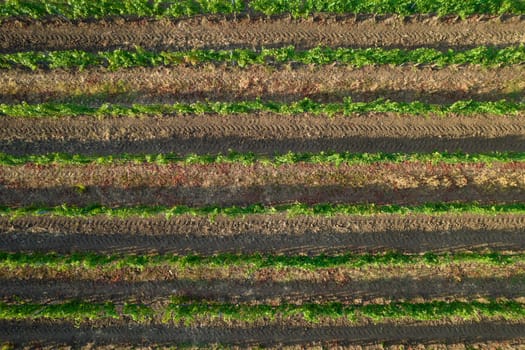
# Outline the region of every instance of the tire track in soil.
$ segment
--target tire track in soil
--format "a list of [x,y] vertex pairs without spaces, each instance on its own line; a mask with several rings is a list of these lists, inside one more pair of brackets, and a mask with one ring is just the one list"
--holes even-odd
[[302,252],[315,254],[320,252],[335,253],[395,250],[420,253],[428,250],[438,252],[471,250],[494,249],[521,251],[525,250],[525,215],[503,214],[493,215],[442,215],[432,216],[419,214],[403,216],[397,215],[314,217],[304,216],[291,217],[281,214],[269,215],[249,215],[244,218],[230,218],[219,216],[213,221],[206,217],[197,217],[186,215],[172,217],[168,220],[163,217],[142,218],[132,217],[124,219],[101,216],[78,218],[43,216],[29,216],[16,218],[0,217],[0,249],[6,251],[56,251],[60,253],[68,253],[74,251],[95,251],[112,253],[125,252],[166,252],[183,253],[193,252],[205,254],[224,252],[257,252],[260,248],[263,252],[296,254]]
[[131,300],[146,303],[154,301],[166,300],[173,296],[180,296],[231,303],[244,302],[258,302],[273,301],[277,298],[282,302],[352,302],[356,300],[373,301],[378,298],[390,300],[404,300],[417,299],[432,300],[438,298],[513,298],[522,297],[525,292],[525,275],[520,275],[501,278],[487,278],[465,277],[458,281],[451,277],[416,278],[406,277],[371,280],[357,280],[350,283],[340,283],[333,281],[325,281],[321,283],[308,281],[291,281],[285,282],[218,279],[214,280],[191,280],[183,279],[158,281],[128,282],[120,281],[52,279],[41,280],[37,279],[0,279],[1,286],[0,298],[9,302],[24,300],[31,302],[45,303],[63,300],[79,299],[97,302],[104,302],[108,300],[115,302],[125,302]]
[[51,251],[65,254],[75,252],[96,252],[112,254],[121,253],[160,253],[197,254],[236,253],[252,254],[256,253],[311,254],[333,254],[396,251],[407,253],[473,251],[496,250],[519,252],[525,251],[525,231],[521,228],[514,231],[499,231],[495,230],[426,232],[416,231],[388,231],[380,233],[353,233],[349,234],[333,233],[307,233],[300,235],[283,233],[267,235],[240,233],[232,236],[181,235],[155,235],[99,234],[9,233],[0,234],[0,250],[10,252],[46,252]]
[[417,101],[439,104],[453,103],[459,100],[494,101],[502,100],[519,101],[525,89],[525,67],[518,65],[490,68],[474,65],[445,67],[438,69],[423,67],[416,69],[412,66],[367,66],[350,70],[347,66],[324,65],[320,66],[301,66],[291,69],[273,69],[256,65],[243,68],[221,65],[217,66],[136,68],[119,70],[114,72],[99,68],[88,69],[83,71],[69,70],[46,70],[28,71],[17,69],[0,71],[0,103],[40,103],[55,101],[101,104],[106,103],[129,104],[134,103],[145,104],[201,101],[205,99],[216,101],[236,101],[260,99],[290,103],[307,97],[318,102],[340,102],[349,95],[355,102],[369,102],[381,98],[405,102]]
[[294,152],[348,151],[353,152],[429,152],[440,151],[476,153],[499,151],[525,152],[525,119],[522,115],[513,117],[478,115],[440,117],[434,116],[427,117],[377,113],[351,117],[333,117],[306,115],[298,115],[285,118],[281,115],[267,113],[221,116],[213,115],[129,118],[113,117],[98,119],[93,117],[53,118],[0,118],[0,152],[17,155],[59,152],[93,155],[106,155],[122,153],[167,153],[171,152],[183,154],[200,153],[227,153],[231,150],[267,154]]
[[132,49],[136,46],[154,50],[186,50],[203,48],[228,49],[243,47],[276,47],[292,45],[302,49],[311,48],[319,45],[328,46],[400,48],[434,47],[441,49],[455,48],[460,49],[477,46],[494,45],[499,46],[518,45],[525,42],[525,27],[520,16],[509,16],[505,18],[478,16],[466,21],[459,21],[422,15],[404,18],[396,16],[366,16],[350,17],[338,20],[336,16],[317,16],[313,18],[301,20],[293,20],[286,18],[229,20],[224,17],[204,17],[173,21],[166,20],[156,21],[143,20],[133,21],[116,20],[112,21],[69,22],[51,21],[47,22],[31,21],[24,23],[20,21],[7,21],[0,26],[0,53],[34,50],[44,51],[73,49],[95,51],[121,48]]
[[252,328],[217,328],[213,327],[187,328],[158,325],[143,326],[137,325],[94,327],[90,324],[77,326],[70,323],[58,323],[18,321],[0,321],[0,338],[19,344],[36,341],[40,344],[54,344],[65,343],[78,345],[90,343],[101,344],[125,344],[134,343],[162,345],[185,344],[207,344],[214,343],[249,346],[296,345],[319,341],[334,344],[369,344],[402,342],[410,344],[423,343],[446,343],[515,340],[524,340],[525,323],[483,322],[448,325],[422,325],[384,324],[349,327],[287,327],[283,325]]
[[[426,162],[401,163],[380,163],[365,165],[306,164],[301,163],[276,166],[259,163],[248,165],[232,163],[202,165],[198,164],[129,164],[51,165],[36,168],[33,164],[18,166],[0,166],[0,197],[3,205],[14,207],[34,205],[56,206],[65,203],[78,206],[88,206],[94,203],[106,206],[133,205],[176,205],[201,206],[212,205],[227,206],[260,203],[267,205],[296,202],[307,203],[392,203],[406,205],[456,201],[494,204],[520,202],[525,196],[525,162],[484,164],[480,163],[454,164],[430,164]],[[82,191],[78,191],[78,183],[84,186]]]
[[265,236],[286,233],[294,235],[329,233],[336,234],[376,233],[410,231],[418,231],[424,233],[454,231],[458,232],[467,231],[515,231],[522,232],[525,225],[525,215],[501,213],[497,215],[454,214],[428,215],[423,214],[401,215],[380,214],[372,216],[361,216],[357,215],[326,217],[322,216],[288,216],[284,214],[260,215],[248,215],[244,217],[229,217],[219,216],[212,220],[204,216],[181,215],[166,219],[161,216],[146,218],[131,217],[125,218],[98,216],[83,218],[52,216],[28,216],[13,218],[0,216],[0,233],[22,233],[87,234],[117,234],[158,236],[163,235],[186,235],[231,236],[241,233]]
[[360,186],[354,188],[352,184],[342,185],[325,185],[311,186],[307,183],[288,185],[270,184],[246,186],[214,186],[210,187],[192,186],[185,187],[159,186],[122,187],[87,185],[83,191],[79,191],[75,186],[31,188],[0,188],[0,197],[4,198],[2,205],[13,207],[38,205],[51,206],[59,206],[65,203],[72,206],[84,207],[96,203],[103,206],[114,207],[125,205],[169,206],[184,205],[192,207],[214,206],[247,206],[253,204],[274,205],[287,204],[295,202],[313,204],[317,203],[348,204],[370,203],[404,205],[422,205],[427,203],[474,202],[481,204],[503,204],[520,203],[525,197],[525,183],[505,188],[499,186],[498,179],[484,185],[469,184],[459,187],[454,184],[434,186],[421,183],[415,188],[398,189],[393,184]]

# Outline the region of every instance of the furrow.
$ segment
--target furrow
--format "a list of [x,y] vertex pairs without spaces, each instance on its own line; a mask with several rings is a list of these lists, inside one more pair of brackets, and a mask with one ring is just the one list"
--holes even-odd
[[[488,230],[471,230],[427,232],[415,231],[390,231],[374,233],[367,232],[359,233],[314,233],[306,231],[302,234],[287,234],[285,227],[279,232],[268,235],[245,233],[224,236],[206,235],[204,231],[199,234],[164,234],[161,230],[156,236],[124,233],[105,234],[75,233],[64,234],[52,233],[36,220],[36,224],[30,228],[43,233],[12,232],[0,234],[0,247],[1,251],[20,252],[45,252],[52,251],[60,253],[82,252],[119,253],[170,253],[185,254],[246,253],[323,254],[330,254],[395,251],[407,253],[473,251],[495,250],[519,252],[525,251],[524,229],[519,228],[514,231]],[[76,230],[89,230],[89,226],[78,220]],[[40,218],[43,224],[51,219]],[[125,232],[127,224],[120,231]]]
[[213,221],[206,217],[197,217],[190,215],[174,216],[168,220],[162,217],[140,218],[129,217],[125,219],[96,216],[85,218],[50,216],[28,216],[16,218],[0,217],[0,233],[40,233],[44,232],[60,234],[76,233],[97,234],[160,235],[188,235],[233,236],[241,232],[265,236],[285,232],[293,235],[327,233],[339,234],[343,233],[356,234],[381,233],[387,230],[396,231],[418,231],[422,233],[456,231],[514,231],[521,232],[525,226],[525,215],[505,214],[494,215],[454,214],[436,216],[420,214],[404,216],[399,215],[347,216],[324,217],[320,216],[295,216],[290,217],[280,214],[272,215],[253,215],[242,218],[217,216]]
[[270,184],[266,185],[220,187],[121,187],[92,185],[84,187],[80,184],[74,186],[38,188],[23,188],[13,189],[0,187],[0,196],[4,198],[1,204],[11,206],[28,206],[35,205],[58,206],[65,204],[83,207],[95,203],[105,206],[138,205],[161,205],[165,206],[186,205],[194,207],[213,205],[224,206],[245,206],[254,204],[275,205],[298,202],[315,204],[319,203],[350,204],[375,203],[380,204],[413,205],[441,202],[475,202],[483,204],[508,203],[520,203],[525,196],[525,189],[512,186],[507,188],[499,187],[495,184],[488,184],[489,187],[473,185],[466,185],[458,189],[452,182],[450,185],[434,186],[421,185],[416,188],[399,189],[385,185],[369,185],[356,188],[350,186],[332,185],[308,186],[308,184],[288,185]]
[[418,101],[436,104],[450,104],[459,100],[496,101],[503,99],[519,102],[525,88],[525,68],[521,66],[486,68],[471,65],[462,67],[445,67],[441,69],[385,66],[374,67],[366,66],[359,69],[351,69],[341,66],[323,66],[312,67],[300,66],[293,69],[272,69],[262,66],[251,66],[244,68],[226,66],[135,68],[113,72],[98,68],[81,71],[54,70],[29,72],[24,70],[15,70],[0,71],[0,103],[18,104],[22,102],[37,103],[56,101],[94,104],[109,103],[123,104],[138,103],[142,104],[184,102],[194,102],[206,99],[220,101],[236,101],[261,99],[286,103],[294,102],[306,97],[318,102],[340,102],[348,96],[357,102],[371,102],[380,97],[402,102]]
[[0,118],[0,152],[16,155],[61,152],[89,155],[106,155],[122,153],[227,153],[231,150],[267,154],[294,152],[345,151],[356,152],[410,152],[459,151],[477,153],[493,151],[525,151],[525,119],[520,116],[509,118],[499,118],[497,124],[491,116],[439,117],[406,116],[386,114],[371,114],[353,117],[293,116],[283,120],[282,116],[262,113],[253,115],[156,117],[132,118],[106,118],[101,120],[91,117],[26,119],[22,118]]
[[90,343],[101,344],[123,344],[134,343],[164,345],[176,343],[200,345],[216,343],[248,346],[295,345],[316,342],[344,344],[366,344],[386,342],[399,342],[407,343],[467,342],[514,340],[522,340],[525,333],[525,323],[482,322],[448,325],[408,325],[392,324],[370,325],[354,327],[293,327],[273,326],[250,328],[204,328],[180,328],[158,325],[142,326],[134,325],[95,327],[88,325],[76,326],[70,323],[24,322],[0,321],[0,337],[5,340],[20,343],[28,343],[35,340],[42,344],[50,344],[65,343],[79,345]]
[[23,279],[19,280],[1,279],[2,287],[0,298],[9,301],[26,300],[32,302],[55,302],[61,300],[78,299],[101,302],[109,300],[115,302],[133,299],[142,302],[149,302],[156,300],[168,299],[175,296],[235,303],[240,302],[263,302],[279,300],[281,302],[321,302],[336,301],[340,302],[373,301],[379,298],[390,300],[409,300],[417,298],[425,300],[457,298],[475,299],[480,298],[512,298],[523,297],[525,290],[525,277],[521,275],[502,278],[486,278],[466,277],[458,281],[453,278],[438,276],[433,278],[405,277],[370,280],[359,280],[346,283],[331,281],[318,282],[308,281],[293,281],[282,282],[239,280],[193,280],[183,279],[162,281],[128,282],[123,281],[48,279],[43,280]]
[[386,16],[384,20],[378,22],[373,16],[343,18],[338,20],[335,16],[318,16],[312,20],[292,20],[284,18],[267,19],[263,18],[251,20],[247,19],[233,21],[222,18],[205,17],[175,21],[164,20],[160,21],[102,21],[70,23],[66,22],[45,22],[31,21],[25,24],[18,21],[8,21],[0,27],[0,52],[14,52],[32,50],[54,50],[77,49],[94,51],[121,48],[131,49],[136,46],[156,50],[184,50],[198,48],[228,49],[243,47],[277,47],[293,44],[301,48],[310,48],[320,45],[327,46],[405,48],[432,47],[443,49],[453,48],[460,49],[484,45],[506,46],[519,44],[525,42],[525,30],[520,16],[511,16],[502,21],[497,17],[475,17],[465,21],[449,21],[430,16],[412,16],[406,20],[397,16]]
[[405,205],[456,201],[486,203],[516,203],[525,197],[525,163],[495,164],[488,166],[481,164],[461,164],[454,166],[443,164],[432,165],[427,163],[399,164],[385,163],[366,166],[337,166],[297,164],[277,167],[260,164],[245,166],[240,164],[202,165],[124,165],[58,166],[36,167],[31,164],[19,167],[0,167],[0,195],[3,199],[2,204],[14,207],[37,204],[55,206],[65,203],[78,206],[86,206],[93,203],[109,206],[130,205],[159,205],[170,206],[183,204],[195,207],[210,205],[228,206],[261,203],[265,205],[272,205],[295,202],[310,203],[385,203]]

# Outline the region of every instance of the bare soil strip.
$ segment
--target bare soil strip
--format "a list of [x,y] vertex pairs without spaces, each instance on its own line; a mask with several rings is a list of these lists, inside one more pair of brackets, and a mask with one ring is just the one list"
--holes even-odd
[[354,152],[408,152],[461,151],[469,153],[478,153],[498,151],[525,152],[525,120],[524,116],[501,117],[477,115],[467,116],[406,116],[380,113],[351,117],[334,117],[301,115],[284,118],[280,115],[261,113],[262,114],[220,116],[212,115],[132,118],[111,118],[99,119],[91,117],[59,118],[0,118],[0,152],[17,155],[59,152],[93,155],[107,155],[125,153],[227,153],[231,150],[267,154],[295,152],[347,151]]
[[187,205],[194,206],[217,205],[246,205],[257,203],[272,205],[298,201],[302,203],[369,203],[422,204],[432,202],[461,201],[491,203],[519,202],[525,195],[525,163],[498,164],[487,166],[480,164],[436,165],[421,163],[404,164],[379,164],[364,166],[295,164],[278,167],[260,164],[245,166],[240,164],[174,165],[161,166],[153,164],[131,165],[45,166],[0,167],[0,196],[4,205],[13,206],[26,206],[35,204],[55,206],[66,202],[71,205],[84,206],[94,203],[110,206],[123,205]]
[[415,205],[437,202],[451,202],[455,201],[476,202],[483,204],[508,203],[518,203],[525,197],[525,189],[505,189],[472,185],[459,189],[454,186],[444,186],[440,188],[433,186],[422,186],[411,189],[399,189],[376,185],[369,185],[357,188],[333,185],[310,186],[302,184],[289,186],[278,185],[239,187],[186,187],[182,188],[172,187],[141,187],[121,188],[109,186],[90,186],[80,190],[76,187],[29,188],[0,190],[0,196],[6,199],[1,204],[11,206],[28,206],[35,205],[58,206],[64,204],[79,206],[87,206],[95,203],[106,206],[137,205],[158,205],[173,206],[177,205],[198,206],[216,205],[221,206],[245,206],[253,204],[276,205],[298,202],[307,204],[328,203],[360,204],[373,202],[378,204]]
[[495,250],[520,252],[525,251],[525,216],[500,214],[495,216],[457,215],[427,216],[423,215],[397,216],[382,215],[371,217],[287,217],[283,215],[251,216],[244,218],[229,218],[217,217],[213,222],[204,217],[181,216],[167,220],[162,217],[146,219],[123,219],[102,217],[78,218],[56,217],[23,217],[12,220],[6,217],[0,217],[0,250],[5,251],[54,251],[61,253],[98,251],[112,254],[119,253],[190,253],[211,254],[223,252],[307,254],[361,252],[377,252],[395,250],[408,253],[438,252],[495,249]]
[[48,234],[32,234],[0,235],[0,249],[7,251],[36,251],[40,252],[51,251],[63,253],[96,251],[106,253],[146,253],[150,252],[186,254],[190,253],[203,254],[211,254],[229,252],[255,253],[318,254],[335,254],[349,252],[380,252],[393,250],[410,253],[461,251],[483,251],[487,249],[521,252],[525,251],[524,232],[507,232],[497,231],[434,233],[423,234],[419,231],[404,231],[402,232],[389,232],[381,234],[354,234],[350,235],[332,234],[307,234],[299,236],[295,235],[279,234],[266,237],[252,234],[241,234],[237,236],[213,237],[201,236],[161,236],[113,234],[109,235],[71,234],[66,235]]
[[29,72],[24,70],[14,70],[0,71],[0,103],[40,103],[54,101],[94,104],[107,102],[124,104],[139,103],[172,103],[176,101],[194,102],[207,99],[221,101],[253,100],[257,98],[288,103],[307,97],[318,102],[339,102],[350,95],[354,101],[370,102],[380,97],[403,102],[419,101],[428,103],[447,104],[460,100],[496,101],[502,99],[518,101],[522,98],[525,87],[525,67],[520,66],[487,68],[472,65],[460,67],[447,67],[437,70],[430,67],[415,68],[408,66],[400,67],[384,66],[353,69],[342,66],[318,66],[277,69],[263,66],[252,66],[245,68],[209,65],[204,67],[184,67],[135,68],[110,72],[104,69],[90,69],[78,72],[74,71],[58,70]]
[[41,233],[70,234],[116,234],[160,236],[165,235],[175,235],[230,236],[235,236],[240,233],[266,236],[285,233],[295,235],[330,233],[335,234],[364,234],[409,231],[418,231],[422,233],[442,232],[493,231],[523,232],[525,225],[525,215],[501,213],[497,215],[456,214],[430,215],[419,214],[407,216],[383,214],[371,216],[336,216],[332,217],[316,216],[288,216],[284,214],[262,215],[250,215],[243,217],[229,217],[219,216],[213,219],[188,215],[175,216],[169,219],[163,217],[139,218],[112,218],[104,216],[97,216],[84,218],[41,216],[29,216],[14,218],[0,217],[0,232],[13,234],[26,233],[32,234]]
[[465,21],[443,20],[430,16],[413,16],[404,21],[402,17],[394,16],[378,17],[370,16],[357,19],[353,17],[338,20],[333,16],[317,16],[313,19],[293,20],[284,18],[274,19],[261,18],[254,20],[244,19],[237,21],[219,17],[217,18],[204,17],[177,21],[164,20],[160,21],[103,21],[73,23],[65,22],[45,22],[31,21],[25,24],[18,21],[3,23],[0,29],[0,52],[13,52],[33,50],[56,50],[77,49],[95,51],[121,48],[132,49],[136,46],[156,50],[186,50],[196,48],[230,49],[241,47],[270,47],[294,45],[300,48],[311,48],[319,45],[328,46],[401,48],[433,47],[442,49],[453,48],[459,49],[485,45],[495,45],[500,46],[517,45],[525,41],[525,27],[520,16],[511,16],[503,20],[496,17],[481,16]]
[[120,326],[93,327],[89,325],[75,326],[69,323],[25,322],[0,321],[0,336],[3,340],[18,343],[37,341],[41,344],[64,343],[79,345],[88,343],[103,344],[127,344],[132,343],[164,345],[179,343],[201,345],[215,343],[250,346],[289,345],[309,343],[314,341],[344,344],[370,344],[399,342],[418,343],[441,343],[515,340],[522,340],[525,333],[525,323],[486,322],[468,323],[457,325],[411,325],[387,324],[352,327],[289,327],[277,326],[250,328],[217,328],[213,327],[193,328],[179,328],[159,325],[143,326],[128,325]]
[[153,300],[166,299],[173,296],[182,296],[224,302],[309,302],[314,301],[322,302],[335,301],[346,302],[373,301],[378,298],[390,300],[410,300],[416,298],[426,300],[441,298],[515,298],[523,296],[525,289],[525,275],[518,275],[502,278],[483,278],[467,277],[459,280],[449,277],[420,278],[416,277],[396,277],[389,279],[359,280],[343,283],[332,281],[319,282],[294,280],[284,282],[217,279],[205,280],[191,280],[185,279],[161,281],[127,282],[122,281],[51,279],[40,280],[24,279],[20,280],[6,279],[0,280],[3,286],[0,292],[0,298],[7,301],[15,301],[19,298],[33,302],[48,302],[61,300],[78,299],[103,302],[109,300],[116,302],[134,300],[147,303]]

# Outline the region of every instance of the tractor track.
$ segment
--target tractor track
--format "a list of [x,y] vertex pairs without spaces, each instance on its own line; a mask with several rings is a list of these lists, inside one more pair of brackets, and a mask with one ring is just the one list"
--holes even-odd
[[28,216],[13,218],[0,216],[0,232],[16,234],[21,233],[35,234],[44,232],[58,234],[97,234],[158,235],[187,235],[232,236],[242,233],[264,236],[286,232],[293,235],[328,233],[339,234],[355,234],[384,233],[388,230],[393,232],[410,231],[418,231],[422,233],[461,231],[511,231],[522,232],[525,225],[525,215],[500,213],[496,215],[456,214],[431,215],[417,214],[404,216],[400,215],[380,214],[372,216],[337,216],[333,217],[313,216],[289,216],[282,214],[260,215],[249,215],[245,217],[227,217],[219,216],[212,220],[207,217],[202,217],[187,215],[174,216],[168,220],[161,216],[148,218],[129,217],[124,219],[99,216],[83,218],[52,216]]
[[66,343],[78,346],[86,343],[105,344],[127,344],[132,343],[146,345],[174,345],[172,343],[201,345],[214,343],[249,346],[286,345],[295,345],[316,342],[335,344],[370,344],[402,342],[406,344],[425,343],[447,343],[514,340],[522,340],[525,333],[525,323],[482,322],[458,324],[423,325],[419,324],[410,325],[392,324],[369,325],[352,327],[287,327],[282,325],[251,328],[230,328],[202,327],[180,328],[163,325],[142,326],[138,325],[94,327],[90,325],[75,326],[69,323],[30,322],[24,321],[0,321],[0,338],[19,344],[37,341],[41,344],[55,344]]
[[62,21],[33,21],[13,20],[4,22],[0,28],[0,52],[15,52],[33,50],[48,51],[73,49],[95,51],[121,48],[133,49],[137,46],[153,50],[184,50],[209,48],[220,49],[229,49],[243,47],[278,47],[293,45],[302,49],[311,48],[319,45],[326,46],[404,48],[433,47],[441,49],[455,48],[459,49],[487,45],[501,46],[518,45],[525,42],[525,31],[522,16],[495,17],[478,16],[465,21],[441,20],[436,17],[423,15],[404,18],[397,16],[378,16],[350,17],[339,19],[335,16],[318,16],[302,20],[293,20],[285,18],[267,18],[232,20],[204,16],[185,20],[172,21],[130,20],[72,22]]
[[504,251],[525,252],[525,216],[504,214],[494,215],[441,215],[437,216],[417,215],[402,216],[396,215],[379,215],[371,217],[350,216],[322,217],[310,217],[304,216],[292,217],[278,214],[248,216],[244,218],[227,218],[219,216],[213,221],[206,217],[180,216],[168,220],[162,217],[121,219],[102,216],[83,218],[75,218],[44,216],[37,217],[29,216],[16,218],[0,217],[0,251],[30,251],[66,253],[74,252],[141,253],[153,252],[164,253],[190,253],[211,254],[223,252],[307,254],[387,251],[394,250],[410,253],[438,252],[494,249]]
[[[284,228],[278,233],[268,235],[249,233],[241,233],[228,236],[199,234],[164,234],[160,232],[156,235],[125,234],[127,224],[120,228],[122,233],[107,234],[71,233],[67,234],[47,233],[44,225],[36,225],[32,228],[43,233],[12,232],[0,234],[0,250],[11,252],[47,252],[51,251],[59,253],[86,252],[95,252],[112,254],[123,253],[166,253],[189,254],[241,253],[302,254],[329,254],[396,251],[407,253],[476,251],[494,250],[518,252],[525,251],[524,231],[522,227],[511,231],[493,230],[466,230],[426,232],[416,231],[399,231],[348,233],[312,233],[306,228],[304,234],[288,234]],[[77,224],[77,229],[85,227],[80,220]],[[50,219],[40,217],[42,224]]]
[[273,205],[286,204],[297,202],[311,204],[321,203],[346,204],[357,204],[368,203],[406,205],[420,205],[428,203],[473,202],[484,204],[501,204],[520,203],[525,196],[525,186],[502,188],[495,182],[484,185],[466,185],[459,188],[452,183],[448,186],[421,185],[416,188],[399,189],[394,186],[384,185],[368,185],[356,188],[349,185],[310,185],[306,183],[293,185],[280,185],[276,184],[245,186],[203,187],[198,186],[180,187],[167,186],[163,187],[122,187],[89,185],[80,190],[74,186],[35,188],[4,188],[0,185],[0,197],[4,198],[1,204],[13,207],[38,205],[49,206],[59,206],[65,203],[72,206],[88,206],[94,203],[115,208],[122,205],[145,205],[150,206],[159,205],[166,206],[185,205],[195,207],[215,205],[220,206],[247,206],[253,204]]
[[142,104],[183,102],[193,102],[205,100],[222,101],[264,100],[291,103],[307,97],[314,101],[323,103],[341,102],[346,96],[357,102],[369,102],[381,98],[404,102],[420,101],[425,103],[448,104],[460,100],[493,101],[504,99],[511,101],[521,101],[525,87],[525,67],[518,65],[490,68],[474,65],[445,67],[438,69],[423,66],[416,69],[412,66],[367,66],[351,69],[346,66],[335,65],[284,67],[277,69],[268,66],[256,65],[242,68],[225,65],[213,65],[189,67],[181,65],[173,67],[137,68],[124,69],[113,72],[103,68],[90,68],[82,71],[61,69],[29,71],[18,69],[0,71],[0,103],[41,103],[54,101],[96,104],[108,103],[125,104],[138,103]]
[[464,277],[459,281],[452,277],[437,275],[437,277],[404,277],[367,280],[357,280],[346,283],[331,281],[316,282],[295,280],[283,282],[222,279],[191,280],[185,279],[132,282],[119,281],[60,279],[1,279],[0,299],[19,302],[23,300],[30,302],[47,303],[75,299],[79,299],[97,302],[104,302],[108,300],[115,302],[125,302],[131,300],[137,300],[144,303],[166,300],[173,296],[181,296],[228,303],[247,302],[265,302],[279,300],[283,302],[335,302],[373,301],[380,298],[384,300],[427,300],[461,298],[473,299],[482,298],[518,298],[523,296],[525,291],[525,275],[510,276],[502,278],[487,277],[483,278],[473,277]]
[[301,115],[286,117],[268,113],[221,116],[215,115],[129,118],[125,117],[111,117],[99,119],[93,117],[53,118],[20,118],[6,117],[0,118],[0,151],[14,155],[41,154],[56,152],[75,153],[89,155],[107,155],[123,153],[227,153],[231,150],[267,154],[294,152],[347,151],[354,152],[408,152],[461,151],[469,153],[479,153],[497,151],[525,152],[525,119],[522,115],[514,117],[481,115],[434,117],[412,116],[378,113],[352,117],[338,117],[330,118],[323,116]]
[[[171,206],[181,204],[192,206],[218,205],[225,206],[261,203],[268,205],[298,201],[304,203],[393,203],[407,205],[455,201],[489,203],[518,203],[525,195],[525,163],[463,164],[430,164],[426,162],[411,163],[385,163],[362,165],[305,164],[301,163],[276,166],[257,163],[252,165],[234,164],[181,165],[177,164],[161,165],[154,164],[74,165],[61,165],[37,166],[33,164],[0,167],[0,194],[4,205],[13,206],[45,205],[54,206],[66,203],[78,206],[85,206],[95,203],[107,206],[130,205],[160,205]],[[84,186],[79,191],[78,184]]]

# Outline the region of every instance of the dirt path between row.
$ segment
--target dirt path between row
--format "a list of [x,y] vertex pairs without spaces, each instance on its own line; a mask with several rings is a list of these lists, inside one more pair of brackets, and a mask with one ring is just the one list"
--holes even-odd
[[314,164],[301,164],[276,166],[259,164],[248,166],[236,164],[184,165],[129,164],[121,165],[56,166],[37,166],[30,164],[19,167],[0,167],[0,196],[6,206],[26,206],[38,204],[52,206],[66,204],[84,206],[96,203],[109,206],[128,205],[185,205],[194,206],[217,205],[227,206],[260,203],[271,205],[296,202],[309,203],[375,203],[418,204],[457,201],[488,203],[505,203],[518,202],[525,197],[525,164],[498,164],[488,165],[478,164],[434,165],[427,163],[409,163],[405,164],[376,164],[361,166]]
[[143,345],[154,344],[159,345],[188,344],[201,345],[215,343],[249,346],[286,345],[304,344],[316,341],[334,344],[370,344],[400,342],[413,344],[418,343],[440,343],[494,341],[523,339],[525,332],[525,323],[484,322],[449,325],[411,325],[391,324],[371,325],[355,327],[289,327],[277,326],[254,328],[178,328],[162,325],[140,326],[131,325],[95,328],[90,325],[77,326],[67,323],[61,323],[14,321],[0,321],[0,336],[3,340],[18,343],[26,343],[37,340],[40,344],[61,343],[80,345],[88,343],[103,344],[120,344],[139,343]]
[[0,118],[0,152],[18,155],[61,152],[91,155],[108,155],[122,153],[227,153],[231,150],[267,154],[294,152],[346,151],[355,152],[410,152],[459,151],[474,153],[501,151],[525,152],[525,117],[485,116],[480,115],[435,117],[411,116],[380,113],[351,117],[334,117],[302,115],[288,116],[263,113],[259,114],[222,116],[216,115],[132,118],[107,118],[102,120],[92,117],[56,118]]
[[291,235],[318,234],[361,234],[366,235],[374,233],[384,234],[388,232],[417,231],[423,234],[445,232],[455,233],[473,231],[493,231],[524,232],[525,222],[525,215],[498,213],[498,215],[453,214],[433,215],[398,215],[382,214],[371,216],[360,216],[356,215],[327,217],[321,216],[288,216],[284,214],[258,215],[248,215],[244,217],[230,217],[218,216],[212,220],[207,217],[187,215],[174,216],[168,220],[161,216],[157,217],[143,218],[132,217],[123,219],[115,217],[97,216],[85,218],[41,216],[28,216],[13,218],[0,216],[0,232],[15,234],[23,233],[34,234],[41,233],[70,234],[116,234],[157,236],[162,235],[174,235],[235,236],[240,233],[264,236],[287,233]]
[[430,16],[412,16],[405,21],[400,17],[392,16],[337,19],[332,16],[317,16],[316,20],[310,19],[300,20],[259,18],[255,20],[243,19],[239,21],[217,18],[205,17],[176,21],[127,21],[123,20],[73,23],[63,22],[31,22],[10,21],[2,24],[0,28],[0,52],[14,52],[32,50],[58,50],[75,49],[95,51],[121,48],[132,49],[136,46],[156,50],[185,50],[201,48],[228,49],[242,47],[252,48],[294,45],[303,49],[320,45],[327,46],[402,48],[433,47],[441,49],[452,48],[458,49],[486,45],[517,45],[525,41],[525,27],[520,16],[511,16],[504,19],[486,17],[476,17],[465,21],[443,20]]
[[[241,232],[235,235],[220,236],[206,235],[205,231],[195,235],[181,234],[166,235],[163,231],[158,231],[156,236],[126,233],[127,225],[123,225],[120,229],[122,233],[106,234],[72,233],[68,234],[48,233],[18,233],[12,232],[0,234],[0,249],[7,252],[30,251],[44,252],[53,251],[59,253],[84,252],[117,253],[170,253],[187,254],[191,253],[202,254],[230,253],[311,254],[332,254],[358,252],[381,252],[393,250],[408,253],[471,251],[497,250],[519,252],[525,251],[525,244],[523,226],[512,231],[494,230],[489,229],[427,232],[409,230],[403,231],[390,230],[376,233],[311,233],[306,226],[304,234],[288,234],[285,228],[274,234],[268,235]],[[48,219],[40,217],[42,224],[34,226],[32,230],[48,231],[45,224]],[[90,228],[82,225],[82,220],[77,220],[76,230],[85,228],[88,233]]]
[[122,104],[143,103],[172,103],[176,101],[196,102],[208,99],[214,101],[235,101],[260,99],[290,103],[306,97],[319,102],[340,102],[349,95],[354,101],[371,101],[382,98],[405,102],[418,101],[429,103],[446,104],[460,100],[495,101],[502,99],[521,101],[525,88],[525,67],[519,66],[486,68],[472,65],[434,69],[430,67],[415,68],[410,66],[395,67],[391,66],[365,67],[355,70],[344,66],[302,66],[278,69],[262,66],[251,66],[243,69],[224,65],[216,66],[208,65],[203,67],[184,67],[135,68],[111,72],[101,68],[81,71],[54,70],[48,71],[0,70],[0,103],[40,103],[52,101],[73,102],[87,104],[116,103]]
[[368,281],[358,280],[347,283],[340,283],[333,281],[316,282],[308,281],[294,281],[282,282],[221,279],[217,280],[190,280],[184,279],[176,280],[137,282],[73,280],[66,279],[60,280],[47,279],[43,280],[21,279],[23,280],[1,279],[2,287],[0,291],[0,299],[20,302],[20,298],[29,302],[45,303],[75,299],[103,302],[110,300],[114,302],[123,302],[131,300],[147,303],[163,299],[167,300],[173,296],[185,296],[193,298],[235,303],[240,302],[323,302],[336,301],[340,302],[373,301],[379,298],[389,300],[402,300],[421,299],[426,301],[441,298],[512,298],[523,297],[525,290],[525,277],[520,275],[501,278],[476,278],[466,277],[459,281],[451,277],[438,276],[433,278],[405,277],[372,280]]

